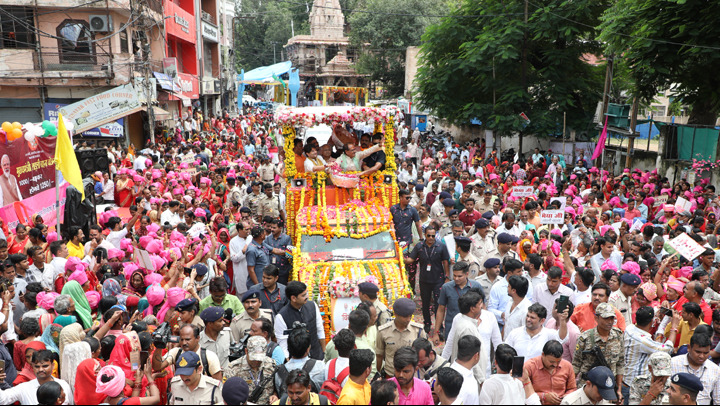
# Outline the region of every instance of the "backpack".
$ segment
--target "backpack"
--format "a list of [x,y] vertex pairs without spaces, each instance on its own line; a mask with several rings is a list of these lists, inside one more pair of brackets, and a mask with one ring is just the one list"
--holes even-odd
[[[287,388],[285,382],[289,374],[289,372],[285,364],[279,366],[276,372],[281,383],[281,387],[276,387],[276,392],[279,394],[285,394],[286,396]],[[316,364],[317,360],[313,359],[309,359],[302,368],[303,372],[304,371],[310,376],[311,372]],[[311,386],[311,392],[318,393],[320,389],[318,388],[316,383],[310,378]]]
[[277,348],[279,346],[276,342],[270,341],[266,349],[266,356],[272,358],[273,353],[276,347]]
[[349,366],[344,369],[337,375],[335,370],[337,358],[332,360],[329,362],[328,380],[324,381],[320,389],[319,394],[324,396],[327,398],[331,405],[335,405],[340,396],[342,389],[342,383],[349,375]]

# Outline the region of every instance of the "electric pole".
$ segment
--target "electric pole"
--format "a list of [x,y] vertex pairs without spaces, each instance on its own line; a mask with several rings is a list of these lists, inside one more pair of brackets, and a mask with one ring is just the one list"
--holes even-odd
[[[612,76],[614,60],[614,55],[612,54],[607,58],[606,67],[606,72],[603,95],[601,122],[600,124],[604,127],[606,120],[606,114],[608,110],[609,98],[609,94],[612,81]],[[602,153],[601,156],[596,159],[595,166],[602,168]]]
[[[529,0],[525,0],[524,11],[524,34],[522,48],[522,71],[521,75],[522,81],[522,87],[524,92],[527,93],[527,35],[528,13],[528,6]],[[523,131],[519,131],[519,141],[518,156],[522,158],[523,150]]]

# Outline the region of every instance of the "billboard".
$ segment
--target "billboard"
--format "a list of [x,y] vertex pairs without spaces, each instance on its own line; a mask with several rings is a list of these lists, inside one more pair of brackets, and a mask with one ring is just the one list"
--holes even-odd
[[[32,214],[40,214],[48,226],[56,225],[55,171],[54,160],[56,137],[36,138],[30,143],[23,137],[4,144],[0,144],[0,217],[12,230],[20,222],[27,224]],[[64,205],[67,183],[63,181],[60,192],[60,205]]]
[[[111,122],[85,131],[80,135],[92,137],[124,137],[124,119],[121,118]],[[57,123],[59,110],[67,106],[65,103],[56,103],[49,101],[44,104],[44,119],[52,122]]]

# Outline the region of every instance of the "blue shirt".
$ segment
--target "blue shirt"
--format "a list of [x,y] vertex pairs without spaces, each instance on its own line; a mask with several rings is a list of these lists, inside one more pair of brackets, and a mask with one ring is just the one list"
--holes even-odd
[[390,208],[390,211],[393,217],[393,220],[398,241],[412,243],[412,229],[413,225],[420,220],[419,215],[416,209],[409,205],[403,210],[399,203]]
[[[277,239],[271,234],[267,236],[263,243],[264,246],[271,252],[273,248],[278,248],[284,250],[289,246],[292,245],[291,238],[286,233],[281,233]],[[289,274],[290,264],[285,254],[281,255],[270,253],[270,257],[271,264],[277,266],[280,270],[281,275]]]
[[[246,253],[247,267],[254,266],[254,271],[256,275],[258,282],[262,281],[263,270],[270,262],[267,248],[253,240],[247,250]],[[254,285],[249,276],[246,285],[249,290]]]
[[255,149],[254,145],[250,144],[246,144],[248,145],[245,145],[244,150],[245,155],[252,155],[255,153]]
[[448,334],[451,329],[454,317],[459,313],[458,300],[460,296],[461,296],[472,288],[478,288],[482,291],[483,290],[479,282],[468,278],[467,284],[461,289],[459,289],[454,281],[447,282],[441,287],[440,296],[439,294],[438,304],[446,307],[445,318],[444,322],[445,328],[445,333]]

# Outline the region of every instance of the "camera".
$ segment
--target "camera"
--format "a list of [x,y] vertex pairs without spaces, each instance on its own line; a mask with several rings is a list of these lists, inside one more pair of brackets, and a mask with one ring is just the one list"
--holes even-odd
[[250,336],[247,334],[238,342],[234,342],[230,344],[229,351],[229,359],[231,362],[244,356],[245,354],[245,349]]
[[152,335],[153,342],[156,348],[162,349],[167,348],[167,343],[179,343],[179,337],[171,335],[171,329],[169,323],[165,322],[160,325]]

